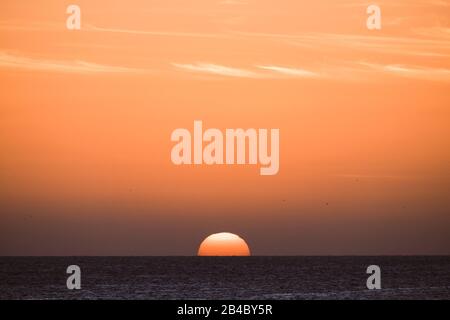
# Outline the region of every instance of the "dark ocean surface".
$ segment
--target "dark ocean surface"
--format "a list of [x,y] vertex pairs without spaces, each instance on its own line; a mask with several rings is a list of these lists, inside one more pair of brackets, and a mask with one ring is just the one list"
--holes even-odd
[[[373,257],[19,257],[0,257],[0,299],[450,299],[450,256],[377,256]],[[74,264],[81,268],[81,290],[68,290],[66,286],[66,267]],[[367,277],[366,270],[368,265],[380,265],[382,290],[368,290],[366,286]]]

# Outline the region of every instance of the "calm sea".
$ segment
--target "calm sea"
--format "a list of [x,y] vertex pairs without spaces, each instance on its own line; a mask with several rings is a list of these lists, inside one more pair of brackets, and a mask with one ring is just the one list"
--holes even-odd
[[[0,257],[0,299],[450,299],[450,256],[440,257],[436,256],[380,257],[375,257],[19,257]],[[366,285],[366,267],[374,264],[380,266],[382,290],[367,290]],[[67,290],[66,285],[66,267],[73,264],[81,267],[81,290]]]

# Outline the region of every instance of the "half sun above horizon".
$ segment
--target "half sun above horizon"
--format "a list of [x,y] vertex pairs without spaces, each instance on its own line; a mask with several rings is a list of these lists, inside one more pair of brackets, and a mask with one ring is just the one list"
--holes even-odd
[[198,250],[198,256],[250,256],[250,250],[246,242],[242,238],[235,234],[226,232],[219,233],[213,234],[204,239],[200,246]]

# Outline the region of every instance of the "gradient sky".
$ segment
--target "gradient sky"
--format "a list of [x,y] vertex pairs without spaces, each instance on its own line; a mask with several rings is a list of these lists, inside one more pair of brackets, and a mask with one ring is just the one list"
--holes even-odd
[[[0,12],[0,255],[195,255],[201,241],[209,234],[225,231],[236,233],[246,240],[254,255],[450,254],[450,0],[377,1],[382,10],[382,31],[368,31],[366,24],[368,2],[348,0],[308,1],[284,0],[118,1],[2,0]],[[205,128],[280,128],[280,172],[274,176],[259,176],[259,166],[174,166],[170,159],[170,133],[177,128],[192,128],[194,120],[202,120]],[[66,30],[66,6],[78,3],[82,13],[82,25],[79,31]]]

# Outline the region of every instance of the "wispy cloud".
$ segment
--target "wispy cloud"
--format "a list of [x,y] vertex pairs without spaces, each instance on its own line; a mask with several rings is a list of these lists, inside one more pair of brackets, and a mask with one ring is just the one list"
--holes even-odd
[[66,60],[54,60],[35,58],[12,54],[5,52],[0,52],[0,67],[7,68],[24,69],[31,70],[52,72],[75,73],[89,74],[90,73],[142,73],[144,70],[118,66],[113,66],[100,64],[79,60],[68,61]]
[[258,68],[265,70],[271,71],[282,75],[294,77],[311,78],[315,78],[320,76],[320,74],[310,71],[302,69],[289,67],[285,67],[272,65],[259,65]]
[[[367,79],[367,72],[374,74],[378,73],[385,76],[387,75],[405,77],[421,80],[440,81],[450,81],[450,69],[412,66],[391,64],[387,65],[364,62],[353,62],[351,65],[345,68],[334,67],[329,69],[327,75],[303,69],[270,65],[258,65],[255,67],[262,71],[259,72],[248,69],[237,68],[211,63],[204,63],[184,64],[172,63],[172,65],[178,69],[190,72],[228,77],[242,78],[265,79],[295,78],[312,79],[317,78],[346,80],[357,79]],[[353,77],[347,75],[352,73]]]
[[217,64],[209,63],[181,64],[173,63],[171,64],[179,69],[192,72],[204,73],[229,77],[251,78],[258,79],[268,79],[291,78],[315,78],[322,77],[321,74],[307,70],[297,68],[272,65],[258,65],[254,66],[259,70],[246,69],[231,67]]
[[375,64],[371,63],[361,62],[360,64],[368,68],[373,71],[381,72],[400,76],[405,77],[424,80],[443,81],[450,81],[450,69],[441,68],[421,67],[412,66],[404,65],[395,65],[391,64],[389,65]]
[[184,64],[173,63],[171,64],[177,68],[193,72],[205,73],[230,77],[249,78],[259,78],[262,76],[258,73],[254,72],[250,70],[231,67],[216,64],[208,63]]
[[[319,33],[291,34],[268,33],[246,32],[232,32],[236,36],[273,39],[279,40],[294,46],[304,47],[312,49],[316,48],[345,49],[351,48],[352,50],[377,52],[378,53],[403,55],[406,56],[430,56],[443,57],[450,56],[450,39],[445,28],[438,31],[434,30],[434,35],[440,35],[440,37],[426,38],[410,36],[410,37],[362,35],[347,34]],[[419,32],[426,32],[426,30],[420,30]]]
[[153,36],[159,36],[163,37],[167,36],[174,37],[181,37],[204,38],[217,38],[222,37],[220,38],[230,37],[225,34],[207,33],[184,32],[168,31],[140,30],[132,29],[116,28],[112,28],[100,27],[92,25],[87,25],[82,29],[86,31],[97,32],[119,33],[126,34],[142,35]]
[[[394,54],[408,56],[443,57],[450,56],[450,37],[448,28],[441,28],[419,29],[414,33],[418,36],[385,36],[363,35],[328,33],[314,33],[292,34],[267,33],[230,31],[220,33],[210,33],[167,31],[143,30],[100,27],[92,25],[85,25],[83,31],[116,33],[165,37],[180,37],[203,38],[225,39],[242,38],[256,38],[277,39],[296,46],[302,46],[311,48],[324,47],[335,49],[338,48],[350,48],[388,54]],[[398,21],[392,21],[393,24],[398,23]],[[241,19],[242,17],[234,18],[232,19]]]
[[414,30],[417,35],[441,39],[450,40],[450,28],[448,27],[431,27],[429,28],[418,28],[414,29]]
[[[144,35],[150,36],[171,37],[181,37],[204,38],[228,38],[232,35],[213,33],[180,32],[175,31],[147,30],[132,29],[122,28],[102,27],[91,24],[85,23],[80,31],[85,32],[99,32],[123,34]],[[65,24],[54,22],[46,22],[48,23],[40,22],[18,21],[0,21],[0,30],[11,31],[34,31],[65,30]]]

